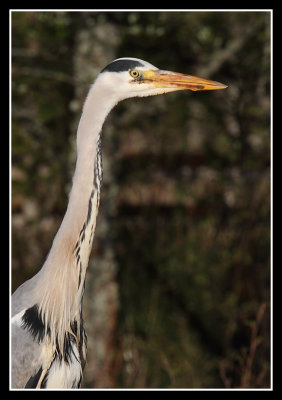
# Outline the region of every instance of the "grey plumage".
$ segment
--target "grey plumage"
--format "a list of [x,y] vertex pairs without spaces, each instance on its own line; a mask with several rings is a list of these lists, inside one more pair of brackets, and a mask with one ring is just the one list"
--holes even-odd
[[[18,321],[13,323],[11,340],[12,350],[12,369],[11,373],[12,381],[12,387],[18,387],[23,388],[31,376],[35,375],[40,367],[39,357],[41,350],[40,346],[33,338],[27,330],[23,329],[20,318]],[[37,282],[36,275],[33,279],[26,281],[17,289],[13,295],[12,304],[12,318],[26,309],[27,309],[33,305],[32,300],[32,292]],[[23,349],[28,349],[28,351],[23,353]]]

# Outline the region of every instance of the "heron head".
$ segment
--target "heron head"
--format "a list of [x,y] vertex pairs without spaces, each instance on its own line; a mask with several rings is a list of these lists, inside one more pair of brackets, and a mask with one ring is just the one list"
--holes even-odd
[[147,62],[136,58],[120,58],[113,61],[102,70],[99,77],[109,89],[109,91],[114,92],[119,100],[134,97],[139,97],[156,95],[175,91],[184,90],[200,91],[201,90],[215,90],[227,88],[227,86],[218,82],[194,76],[159,69]]

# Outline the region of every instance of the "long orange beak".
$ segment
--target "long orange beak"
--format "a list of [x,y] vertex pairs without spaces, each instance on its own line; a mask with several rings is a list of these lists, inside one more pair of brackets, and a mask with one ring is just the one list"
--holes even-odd
[[218,90],[227,88],[227,85],[214,81],[194,76],[162,70],[149,70],[144,72],[143,80],[153,83],[155,87],[164,88],[170,89],[170,91],[183,90],[190,90],[194,91],[207,90]]

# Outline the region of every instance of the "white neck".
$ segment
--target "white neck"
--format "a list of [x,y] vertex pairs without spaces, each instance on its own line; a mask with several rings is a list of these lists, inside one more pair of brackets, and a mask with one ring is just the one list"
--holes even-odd
[[[100,196],[100,187],[102,179],[101,153],[99,148],[100,134],[104,120],[109,112],[117,102],[110,93],[108,97],[102,96],[103,87],[98,79],[91,88],[85,102],[77,133],[77,159],[72,188],[70,194],[67,210],[61,225],[55,237],[49,254],[43,266],[38,275],[38,283],[36,287],[35,300],[38,304],[44,318],[46,326],[56,326],[55,331],[63,336],[69,327],[70,322],[75,318],[79,320],[85,275],[88,264],[95,228]],[[58,292],[58,280],[60,284]]]
[[[94,201],[97,195],[99,201],[100,184],[94,176],[101,173],[97,158],[99,149],[100,134],[105,119],[115,103],[108,97],[102,101],[100,93],[101,87],[99,84],[94,84],[91,88],[85,102],[77,133],[77,159],[72,188],[70,194],[69,201],[66,213],[60,228],[54,240],[50,255],[54,246],[58,243],[60,250],[65,247],[61,243],[66,241],[74,248],[78,240],[83,227],[88,228],[95,227],[98,208],[98,204]],[[87,268],[89,254],[92,244],[89,239],[82,241],[81,253],[87,254],[83,267]],[[89,210],[91,206],[91,212],[89,217]]]

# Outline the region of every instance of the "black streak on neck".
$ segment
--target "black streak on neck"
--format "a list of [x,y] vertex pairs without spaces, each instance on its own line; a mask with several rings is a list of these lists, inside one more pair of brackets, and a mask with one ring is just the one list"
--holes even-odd
[[47,326],[47,330],[45,330],[45,326],[42,319],[41,315],[39,312],[37,304],[35,304],[35,305],[26,310],[22,318],[22,324],[24,329],[27,329],[34,339],[35,340],[39,343],[43,340],[46,332],[50,334],[50,330]]

